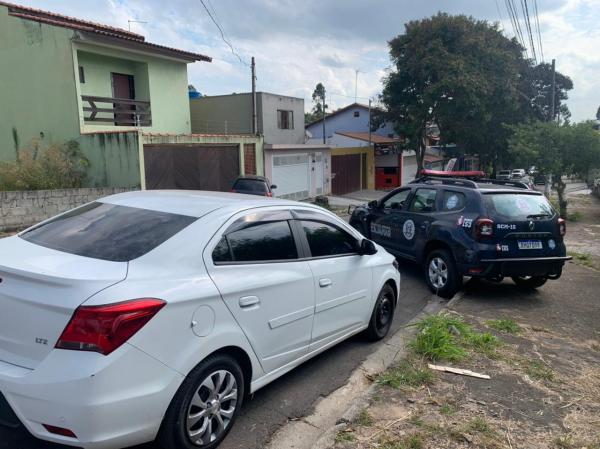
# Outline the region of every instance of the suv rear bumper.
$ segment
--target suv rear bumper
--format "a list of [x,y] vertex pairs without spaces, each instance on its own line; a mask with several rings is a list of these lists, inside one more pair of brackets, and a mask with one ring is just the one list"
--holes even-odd
[[565,262],[573,258],[569,256],[557,256],[555,257],[534,257],[494,259],[482,259],[480,264],[484,265],[484,270],[478,275],[485,277],[500,275],[503,276],[537,276],[552,277],[556,279],[562,274],[562,268]]

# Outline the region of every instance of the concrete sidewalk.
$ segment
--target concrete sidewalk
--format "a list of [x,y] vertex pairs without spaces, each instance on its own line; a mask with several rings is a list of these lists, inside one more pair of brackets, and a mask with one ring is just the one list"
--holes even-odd
[[371,190],[367,189],[365,190],[361,190],[349,193],[342,196],[327,196],[330,206],[335,207],[347,207],[351,205],[361,205],[373,200],[378,200],[382,197],[388,192],[384,191]]

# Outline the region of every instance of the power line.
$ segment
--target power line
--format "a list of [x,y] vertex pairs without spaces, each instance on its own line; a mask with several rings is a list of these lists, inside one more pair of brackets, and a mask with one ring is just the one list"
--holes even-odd
[[525,19],[526,27],[528,34],[529,40],[531,47],[535,64],[537,65],[537,56],[534,41],[531,24],[529,14],[529,9],[527,4],[527,0],[521,0],[521,4],[523,11]]
[[544,58],[542,42],[541,35],[539,20],[538,9],[537,4],[537,0],[534,0],[534,4],[535,20],[537,31],[537,35],[541,57],[541,61],[544,62]]
[[503,18],[500,7],[499,8],[498,0],[495,0],[495,2],[498,13],[500,20],[500,24],[502,28],[503,29],[504,29],[503,20]]
[[233,55],[237,57],[241,63],[249,67],[251,66],[242,59],[240,55],[236,52],[233,46],[229,40],[225,36],[225,34],[222,28],[206,5],[204,0],[199,0],[208,14],[210,18],[218,29],[220,33],[222,39],[229,47]]
[[514,0],[505,0],[515,35],[517,39],[521,45],[524,49],[527,59],[529,59],[529,54],[527,46],[524,39],[520,24],[520,19],[517,7],[514,3]]

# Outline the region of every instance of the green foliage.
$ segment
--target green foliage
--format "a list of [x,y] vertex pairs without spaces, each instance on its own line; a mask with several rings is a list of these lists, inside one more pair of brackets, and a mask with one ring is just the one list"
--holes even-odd
[[537,380],[552,381],[554,378],[554,373],[552,369],[546,365],[539,361],[535,360],[530,360],[527,364],[525,371],[530,377]]
[[567,214],[567,220],[572,222],[576,222],[581,220],[583,217],[582,213],[578,211],[575,212]]
[[380,442],[378,446],[379,449],[421,449],[425,448],[422,435],[419,433],[414,433],[409,435],[408,435],[399,440],[389,440]]
[[591,255],[586,253],[581,253],[573,251],[568,251],[568,254],[573,257],[573,259],[575,262],[590,268],[598,269],[597,268]]
[[521,330],[520,326],[512,319],[497,319],[495,320],[490,320],[486,321],[486,325],[498,331],[507,333],[512,334],[518,334]]
[[443,404],[440,408],[440,413],[447,416],[451,416],[454,415],[457,411],[455,407],[450,404]]
[[432,384],[435,378],[433,372],[419,361],[409,359],[402,361],[396,366],[380,374],[377,380],[378,384],[389,386],[396,389],[404,387],[418,387],[424,385],[428,385]]
[[79,145],[76,141],[69,141],[63,144],[57,144],[42,150],[35,145],[32,149],[17,151],[17,162],[0,162],[0,190],[33,190],[75,188],[81,187],[86,176],[89,162],[80,150]]
[[340,430],[342,431],[338,431],[335,437],[335,442],[338,443],[347,443],[354,442],[356,438],[352,432],[347,430]]
[[363,409],[356,418],[354,422],[357,425],[365,427],[369,427],[373,425],[374,423],[373,419],[370,415],[366,409]]

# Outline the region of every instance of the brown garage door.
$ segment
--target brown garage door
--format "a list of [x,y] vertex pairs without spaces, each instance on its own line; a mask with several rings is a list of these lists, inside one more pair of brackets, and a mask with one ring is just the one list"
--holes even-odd
[[336,155],[332,156],[332,160],[331,169],[333,178],[332,183],[332,193],[335,195],[342,195],[353,191],[360,190],[361,186],[361,158],[360,154],[353,154],[351,155]]
[[167,145],[144,145],[145,176],[147,189],[175,189],[198,190],[229,191],[234,180],[240,174],[239,149],[238,145],[224,145],[171,144]]

